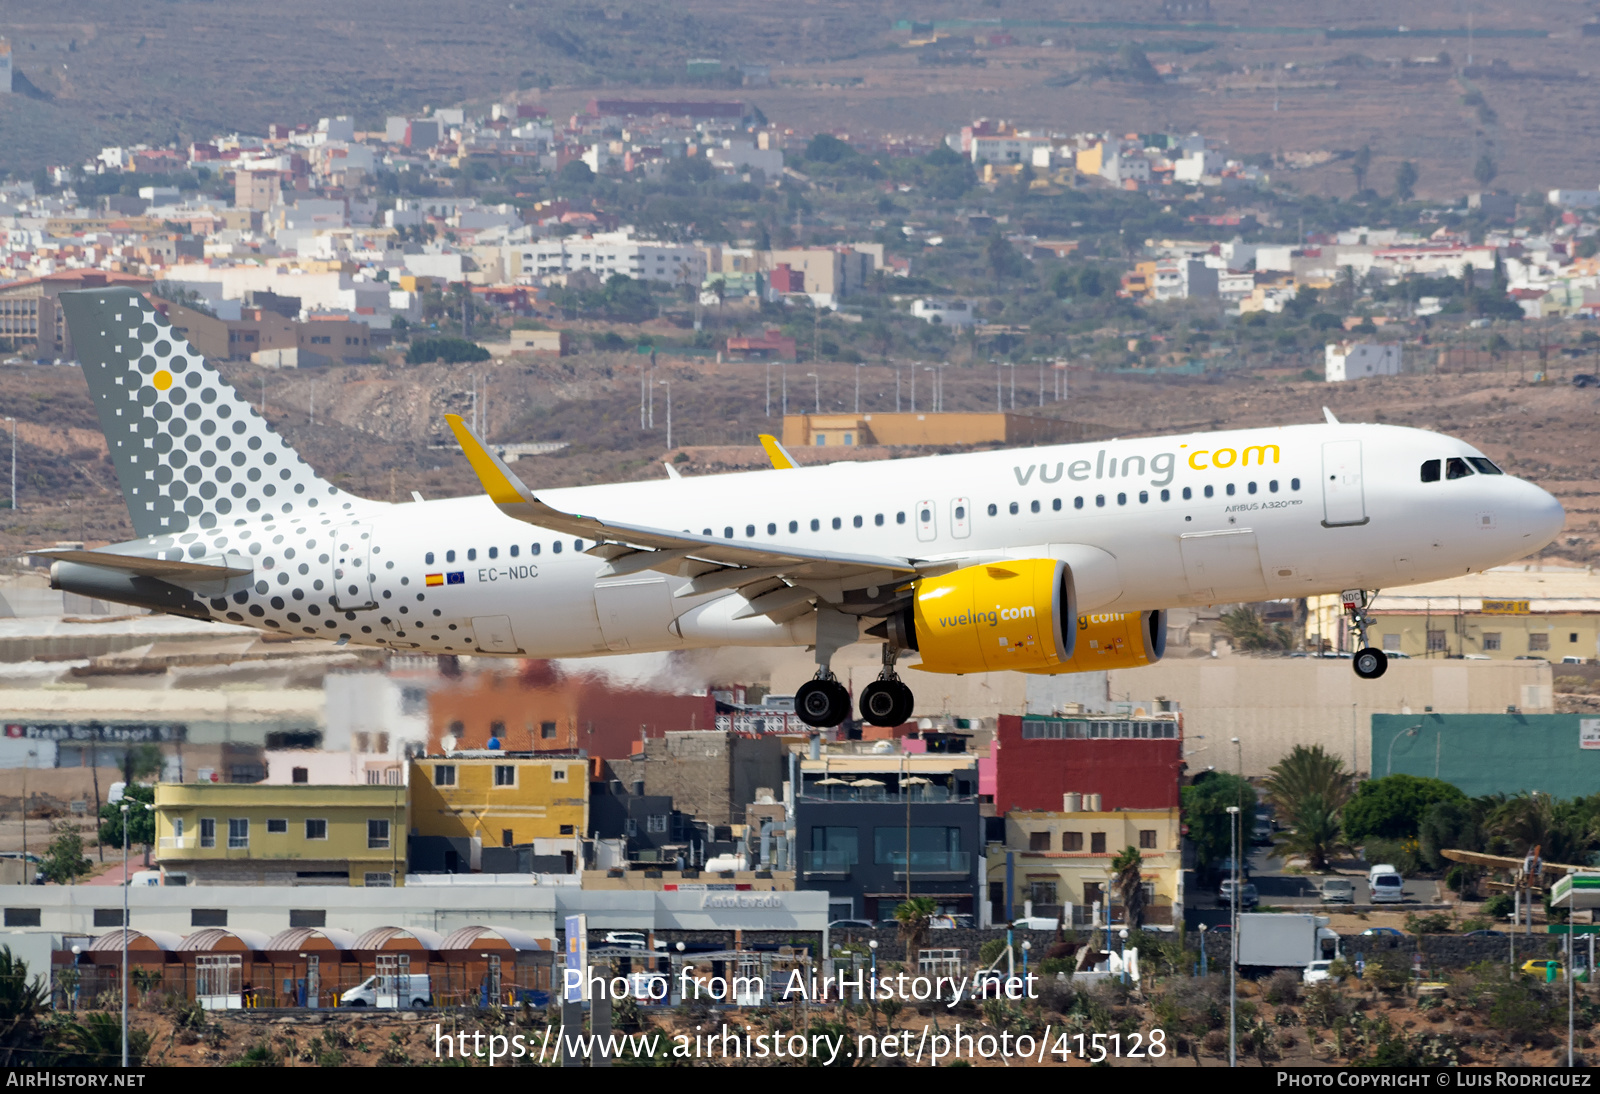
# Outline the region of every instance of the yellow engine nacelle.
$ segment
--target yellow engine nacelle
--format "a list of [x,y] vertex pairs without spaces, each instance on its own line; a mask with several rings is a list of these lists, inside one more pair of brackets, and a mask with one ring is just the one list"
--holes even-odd
[[1073,654],[1065,664],[1055,668],[1029,671],[1053,673],[1081,672],[1145,666],[1160,660],[1164,653],[1166,625],[1164,612],[1159,610],[1133,613],[1096,613],[1079,616]]
[[917,583],[913,604],[913,626],[924,671],[958,673],[1001,670],[1054,671],[1072,656],[1076,632],[1070,623],[1074,616],[1070,575],[1066,564],[1055,560],[1033,559],[969,566],[938,578],[925,578]]
[[[1063,561],[1030,559],[976,565],[917,582],[906,638],[921,653],[923,671],[954,674],[1006,670],[1040,674],[1066,673],[1141,666],[1159,661],[1165,648],[1164,612],[1108,613],[1078,616],[1070,569]],[[905,625],[890,625],[895,633]]]

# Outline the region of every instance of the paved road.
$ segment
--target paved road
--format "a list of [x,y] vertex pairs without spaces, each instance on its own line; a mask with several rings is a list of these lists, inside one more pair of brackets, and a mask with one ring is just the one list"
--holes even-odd
[[[1246,859],[1262,905],[1309,910],[1322,908],[1317,878],[1287,872],[1273,845],[1252,846]],[[1228,909],[1220,899],[1216,888],[1210,887],[1201,892],[1190,894],[1188,904],[1193,911],[1192,922],[1210,925],[1228,922]],[[1406,879],[1403,890],[1404,903],[1390,906],[1400,910],[1433,900],[1437,886],[1433,880]],[[1354,904],[1370,904],[1370,891],[1365,874],[1338,874],[1354,884]]]

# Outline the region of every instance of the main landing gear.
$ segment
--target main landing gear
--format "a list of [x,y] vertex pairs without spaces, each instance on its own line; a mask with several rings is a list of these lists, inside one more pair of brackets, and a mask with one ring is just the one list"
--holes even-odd
[[[805,724],[815,728],[836,727],[850,716],[851,697],[847,688],[839,682],[829,667],[832,657],[844,646],[859,640],[859,618],[819,606],[817,613],[817,642],[814,648],[818,668],[815,677],[801,686],[795,694],[795,711]],[[883,649],[883,667],[878,679],[863,689],[860,700],[860,710],[864,720],[876,726],[889,727],[903,724],[911,717],[914,701],[911,690],[899,679],[894,667],[899,650],[886,642]]]
[[1356,675],[1363,679],[1376,679],[1384,675],[1388,666],[1388,658],[1382,650],[1368,645],[1368,629],[1373,621],[1365,610],[1370,601],[1364,590],[1345,590],[1342,594],[1343,608],[1350,621],[1357,648],[1353,658],[1353,665]]
[[850,697],[848,689],[840,683],[829,669],[820,668],[816,677],[802,685],[795,694],[795,709],[802,721],[816,729],[837,726],[850,715]]
[[[901,725],[911,718],[914,702],[912,690],[900,680],[893,667],[897,651],[885,644],[883,656],[883,668],[878,678],[864,688],[860,696],[859,707],[863,720],[875,726],[888,727]],[[836,726],[848,718],[850,713],[850,694],[829,669],[819,668],[817,676],[800,687],[795,694],[795,710],[803,722],[818,729]]]
[[864,720],[875,726],[886,727],[901,725],[910,718],[914,704],[914,697],[910,688],[900,680],[894,668],[897,651],[886,642],[883,647],[883,667],[878,679],[864,688],[859,701],[859,708]]

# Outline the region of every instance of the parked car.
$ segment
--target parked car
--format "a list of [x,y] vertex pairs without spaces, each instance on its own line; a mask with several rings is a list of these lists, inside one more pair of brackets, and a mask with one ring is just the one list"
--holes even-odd
[[[1550,959],[1533,959],[1525,962],[1519,967],[1523,975],[1534,976],[1544,979],[1559,979],[1564,976],[1562,961]],[[1575,979],[1579,982],[1587,982],[1588,978],[1587,970],[1579,969],[1576,974]]]
[[[1238,892],[1239,907],[1243,909],[1254,908],[1259,902],[1258,892],[1254,884],[1248,881],[1243,881],[1240,885]],[[1223,881],[1219,889],[1219,902],[1226,906],[1231,906],[1234,894],[1234,881],[1230,878]]]
[[1257,817],[1251,836],[1252,843],[1257,845],[1272,844],[1274,832],[1270,820],[1263,817]]
[[[400,978],[398,1004],[403,1007],[422,1008],[432,1005],[430,978],[424,974],[408,974]],[[372,1007],[378,1005],[377,983],[379,977],[373,976],[343,993],[339,998],[339,1007]]]
[[1396,928],[1388,927],[1371,927],[1366,929],[1361,933],[1365,936],[1381,936],[1404,937],[1406,933]]
[[1507,933],[1502,931],[1489,929],[1482,929],[1464,933],[1463,937],[1506,937]]
[[873,929],[874,925],[871,921],[862,919],[842,919],[829,922],[829,930],[853,929],[866,930]]
[[1302,976],[1303,983],[1310,984],[1325,981],[1336,983],[1341,981],[1342,977],[1330,974],[1330,970],[1333,960],[1316,960],[1305,967]]
[[1376,874],[1371,883],[1371,902],[1375,904],[1382,903],[1402,903],[1404,899],[1404,880],[1398,873]]
[[612,947],[623,947],[643,950],[648,948],[648,942],[645,934],[641,932],[627,931],[611,931],[604,936],[603,944]]
[[1398,875],[1399,871],[1391,864],[1375,864],[1369,869],[1368,880],[1370,885],[1375,884],[1377,877],[1383,874],[1393,874]]
[[1354,903],[1355,888],[1352,882],[1342,877],[1330,877],[1322,879],[1319,890],[1321,898],[1324,903]]

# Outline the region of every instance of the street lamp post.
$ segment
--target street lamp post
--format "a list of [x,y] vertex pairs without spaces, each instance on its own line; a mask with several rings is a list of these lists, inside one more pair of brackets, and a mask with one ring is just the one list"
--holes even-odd
[[1027,983],[1029,957],[1031,949],[1031,941],[1025,939],[1021,944],[1022,958],[1022,968],[1024,989]]
[[1233,883],[1230,896],[1231,952],[1229,971],[1230,996],[1229,1001],[1229,1067],[1237,1067],[1237,979],[1239,923],[1238,918],[1240,878],[1239,861],[1239,820],[1242,810],[1237,806],[1230,806],[1225,809],[1230,816],[1230,832],[1232,852],[1232,871]]
[[670,380],[663,380],[658,383],[666,389],[666,411],[667,451],[671,451],[673,447],[672,428],[672,412]]
[[11,458],[10,481],[10,496],[12,513],[16,512],[17,504],[16,481],[17,449],[16,418],[8,416],[5,420],[11,425]]
[[1394,746],[1400,737],[1405,736],[1416,737],[1422,727],[1421,723],[1402,730],[1393,737],[1387,751],[1386,774],[1392,774],[1392,754]]
[[814,413],[820,414],[820,378],[818,373],[814,372],[810,372],[806,375],[814,380]]
[[[130,804],[125,787],[114,789],[113,803],[119,804],[122,823],[124,870],[122,930],[121,976],[121,1058],[123,1069],[129,1066],[128,983],[129,921],[129,843]],[[154,809],[153,805],[135,802],[149,812]]]
[[862,363],[857,363],[855,377],[855,413],[859,415],[861,408],[860,402],[861,396],[861,370],[865,365]]

